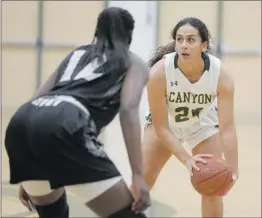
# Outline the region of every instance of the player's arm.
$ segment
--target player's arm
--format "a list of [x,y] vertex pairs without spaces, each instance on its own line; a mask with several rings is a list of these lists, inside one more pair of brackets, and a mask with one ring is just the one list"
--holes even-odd
[[168,113],[168,109],[166,101],[166,86],[165,67],[165,63],[164,58],[155,64],[151,69],[150,74],[150,79],[147,86],[148,93],[148,97],[149,105],[155,130],[162,144],[166,146],[183,164],[191,157],[189,153],[181,146],[178,140],[171,130],[169,126]]
[[234,82],[232,77],[221,63],[221,68],[219,77],[217,90],[218,94],[218,108],[219,128],[219,132],[221,137],[224,154],[228,165],[232,167],[237,174],[238,170],[238,145],[235,125],[234,118]]
[[138,56],[132,56],[132,65],[126,75],[121,94],[121,104],[119,113],[120,115],[120,120],[124,138],[131,167],[133,174],[143,176],[142,163],[141,138],[141,128],[139,116],[139,106],[142,95],[143,90],[148,80],[149,73],[146,65]]
[[46,94],[48,92],[54,87],[58,77],[59,73],[60,72],[56,71],[50,75],[46,82],[39,87],[37,91],[33,97],[34,99],[37,98],[42,95]]
[[56,71],[51,74],[48,78],[46,82],[40,86],[33,97],[33,99],[37,98],[42,95],[46,94],[48,92],[53,89],[58,80],[59,77],[63,71],[65,69],[72,54],[71,52],[62,62]]

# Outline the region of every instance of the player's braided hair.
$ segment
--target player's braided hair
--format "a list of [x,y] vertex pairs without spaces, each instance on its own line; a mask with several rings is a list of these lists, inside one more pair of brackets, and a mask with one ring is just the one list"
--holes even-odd
[[115,7],[109,7],[101,12],[98,18],[97,24],[96,28],[93,42],[95,42],[95,49],[94,53],[98,56],[102,53],[107,53],[107,58],[111,60],[116,65],[120,65],[120,67],[128,68],[130,65],[129,50],[129,46],[132,40],[132,34],[134,27],[134,20],[132,16],[128,11],[121,8]]
[[208,48],[207,52],[210,52],[211,47],[210,46],[210,42],[211,36],[205,24],[200,20],[196,18],[190,17],[189,18],[185,18],[178,22],[174,28],[171,32],[171,36],[174,41],[164,46],[162,46],[158,48],[157,49],[153,56],[149,61],[149,67],[151,67],[157,62],[162,59],[165,54],[171,53],[175,51],[175,41],[177,32],[180,27],[185,25],[188,24],[197,29],[202,40],[202,42],[207,42],[208,44]]

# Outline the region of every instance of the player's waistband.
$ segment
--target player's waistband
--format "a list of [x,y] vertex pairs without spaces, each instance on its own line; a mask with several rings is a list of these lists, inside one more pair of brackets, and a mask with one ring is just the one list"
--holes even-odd
[[[39,101],[41,98],[46,99],[51,99],[57,101],[57,100],[62,102],[66,102],[74,105],[84,112],[86,115],[90,116],[90,113],[85,106],[76,99],[75,98],[71,96],[61,95],[48,95],[50,96],[46,96],[40,97],[37,99],[35,101]],[[34,101],[32,102],[34,105]]]

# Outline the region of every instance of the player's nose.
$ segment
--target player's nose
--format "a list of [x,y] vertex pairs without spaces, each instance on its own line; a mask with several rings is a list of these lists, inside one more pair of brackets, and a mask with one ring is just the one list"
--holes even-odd
[[185,39],[182,43],[182,48],[185,49],[187,48],[187,43]]

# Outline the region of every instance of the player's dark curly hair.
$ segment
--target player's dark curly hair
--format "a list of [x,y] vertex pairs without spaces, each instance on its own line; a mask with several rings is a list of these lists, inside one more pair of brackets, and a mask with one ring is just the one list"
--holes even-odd
[[171,36],[174,41],[164,46],[162,46],[158,48],[157,49],[153,56],[149,61],[148,65],[151,67],[157,62],[162,59],[165,54],[171,53],[175,51],[175,41],[178,29],[183,26],[187,24],[188,24],[195,28],[199,31],[200,36],[202,40],[202,42],[207,42],[208,44],[208,48],[207,52],[209,52],[211,48],[210,46],[210,42],[211,36],[205,24],[200,20],[196,18],[190,17],[189,18],[185,18],[178,22],[174,28],[171,32]]
[[129,68],[130,64],[129,50],[129,46],[132,40],[132,35],[134,27],[134,20],[132,16],[128,11],[121,8],[115,7],[109,7],[101,12],[98,18],[93,41],[94,45],[91,54],[92,58],[97,57],[101,57],[101,54],[105,53],[109,62],[113,63],[122,69],[125,68],[126,71]]

